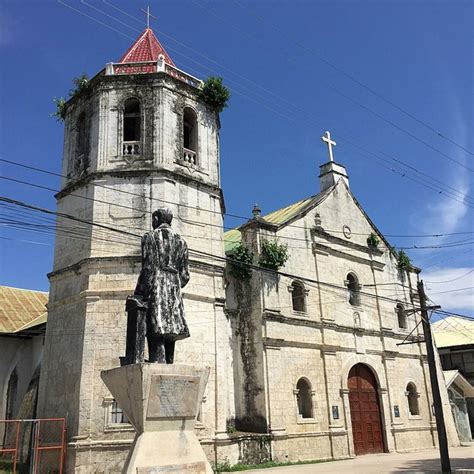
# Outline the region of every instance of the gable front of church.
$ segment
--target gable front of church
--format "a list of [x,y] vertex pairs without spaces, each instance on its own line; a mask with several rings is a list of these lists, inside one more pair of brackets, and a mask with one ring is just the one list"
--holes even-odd
[[[321,167],[321,193],[262,217],[258,210],[247,223],[224,234],[228,263],[227,307],[233,323],[236,414],[235,424],[238,429],[270,432],[274,441],[273,455],[279,460],[296,459],[331,458],[370,453],[408,450],[433,447],[435,438],[431,391],[424,343],[399,344],[406,340],[413,342],[421,339],[420,315],[410,310],[419,305],[416,289],[418,268],[400,269],[396,254],[351,193],[345,168],[331,161]],[[253,269],[250,278],[243,278],[234,271],[237,247],[244,247],[253,253],[257,265],[268,241],[287,248],[287,261],[277,269]],[[454,444],[457,440],[450,418],[447,429]],[[443,394],[447,410],[450,403]]]

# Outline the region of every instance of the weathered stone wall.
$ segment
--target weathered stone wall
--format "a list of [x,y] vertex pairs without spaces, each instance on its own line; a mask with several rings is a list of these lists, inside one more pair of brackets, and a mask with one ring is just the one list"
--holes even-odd
[[[400,303],[407,309],[420,305],[416,294],[416,273],[399,272],[395,257],[382,240],[379,249],[369,249],[366,240],[374,228],[341,180],[333,191],[316,207],[276,232],[276,237],[289,246],[289,259],[280,271],[301,277],[306,295],[306,311],[294,311],[292,303],[292,278],[281,275],[272,277],[253,274],[250,286],[253,300],[260,302],[262,310],[261,327],[255,327],[256,334],[263,336],[264,375],[260,382],[264,388],[268,426],[273,438],[273,459],[282,461],[333,458],[343,458],[354,454],[347,382],[350,369],[357,363],[369,365],[377,380],[385,451],[401,451],[431,447],[436,441],[435,421],[431,409],[432,400],[425,348],[422,343],[399,345],[413,330],[413,336],[422,336],[419,313],[409,313],[405,329],[400,327],[395,304]],[[296,384],[303,377],[312,385],[313,417],[304,419],[298,416]],[[242,241],[258,252],[258,239],[274,237],[255,221],[242,230]],[[355,275],[361,287],[358,304],[350,304],[346,283],[349,272]],[[420,414],[411,416],[408,411],[407,386],[410,382],[416,385]],[[446,404],[447,425],[452,444],[457,444],[449,408]],[[228,302],[245,298],[229,294]],[[229,293],[235,293],[236,285],[228,286]],[[400,417],[395,417],[394,406],[399,408]],[[339,419],[333,417],[333,408],[339,412]],[[236,388],[245,389],[236,379]]]
[[[13,372],[16,368],[18,379],[15,399],[13,401],[12,409],[14,419],[18,416],[19,409],[35,370],[41,362],[43,351],[43,336],[39,335],[31,338],[27,338],[6,336],[0,337],[1,354],[0,363],[0,419],[6,419],[8,385]],[[0,423],[0,439],[3,439],[5,425]]]
[[[38,411],[41,416],[68,416],[68,472],[76,468],[80,472],[119,472],[134,435],[131,425],[110,423],[111,397],[100,378],[100,371],[119,365],[119,356],[124,355],[126,327],[125,298],[134,291],[141,265],[140,242],[142,234],[151,228],[151,212],[160,206],[170,207],[174,214],[173,228],[186,239],[190,252],[190,281],[184,290],[185,314],[192,337],[177,343],[175,362],[208,365],[211,370],[197,426],[199,436],[204,439],[226,434],[227,420],[234,419],[233,384],[230,341],[232,336],[230,323],[224,311],[224,262],[210,255],[223,256],[223,203],[219,186],[218,115],[197,100],[196,90],[161,73],[143,76],[100,77],[93,80],[92,93],[74,101],[66,119],[63,172],[70,175],[63,180],[63,190],[58,195],[58,211],[98,224],[93,226],[63,218],[58,221],[61,229],[56,238],[54,269],[50,277],[51,288],[45,354],[41,379]],[[137,156],[122,156],[123,104],[130,97],[139,98],[141,106],[141,153]],[[197,164],[193,166],[182,161],[182,116],[184,107],[192,107],[198,118]],[[75,124],[83,111],[87,116],[87,165],[79,172],[69,172],[77,168],[76,137]]]

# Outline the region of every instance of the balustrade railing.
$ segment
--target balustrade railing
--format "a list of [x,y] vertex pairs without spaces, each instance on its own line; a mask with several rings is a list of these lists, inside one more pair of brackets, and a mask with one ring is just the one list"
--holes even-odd
[[115,75],[130,74],[138,74],[156,72],[157,70],[157,63],[153,61],[148,61],[144,62],[124,63],[112,64],[112,70],[107,73],[109,74]]
[[196,165],[196,152],[193,151],[185,148],[183,150],[183,161],[185,161],[187,163],[194,165]]
[[164,72],[169,75],[196,88],[200,88],[202,83],[200,79],[194,77],[179,69],[164,62],[164,58],[159,58],[159,61],[150,61],[127,63],[107,63],[105,71],[106,76],[107,75],[140,74],[158,72]]
[[170,65],[165,64],[165,72],[169,75],[179,80],[197,88],[200,88],[202,82],[198,79]]
[[140,141],[126,141],[128,142],[123,142],[123,155],[140,155],[141,153],[141,145]]

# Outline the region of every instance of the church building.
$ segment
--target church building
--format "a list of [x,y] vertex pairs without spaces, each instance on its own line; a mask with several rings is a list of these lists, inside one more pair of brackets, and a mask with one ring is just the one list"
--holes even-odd
[[[333,158],[334,141],[327,132],[320,147],[329,146],[329,161],[321,165],[320,188],[315,195],[264,216],[256,206],[251,219],[239,228],[223,233],[225,208],[220,176],[219,113],[200,94],[203,82],[178,68],[148,27],[117,63],[109,63],[65,104],[61,191],[57,195],[58,226],[66,230],[56,235],[54,265],[51,273],[45,345],[39,385],[38,414],[40,418],[67,417],[67,472],[120,472],[133,441],[134,431],[100,378],[100,371],[117,367],[125,351],[126,323],[125,300],[133,292],[141,268],[140,237],[151,228],[151,213],[158,207],[169,207],[174,215],[173,228],[186,239],[190,253],[190,281],[183,291],[185,311],[191,337],[177,343],[175,362],[210,366],[210,376],[196,423],[196,433],[212,464],[224,463],[337,459],[369,453],[401,451],[433,447],[437,440],[425,346],[421,343],[416,286],[420,270],[401,266],[396,254],[352,194],[346,169]],[[452,418],[446,417],[452,444],[457,442]],[[238,259],[244,254],[252,260],[249,266]],[[450,407],[445,390],[442,397]]]

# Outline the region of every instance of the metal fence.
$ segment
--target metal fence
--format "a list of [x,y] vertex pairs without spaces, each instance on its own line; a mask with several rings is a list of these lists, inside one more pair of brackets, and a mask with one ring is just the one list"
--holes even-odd
[[62,474],[64,465],[66,442],[66,422],[64,418],[56,418],[52,419],[0,420],[0,474],[12,473],[27,474]]

